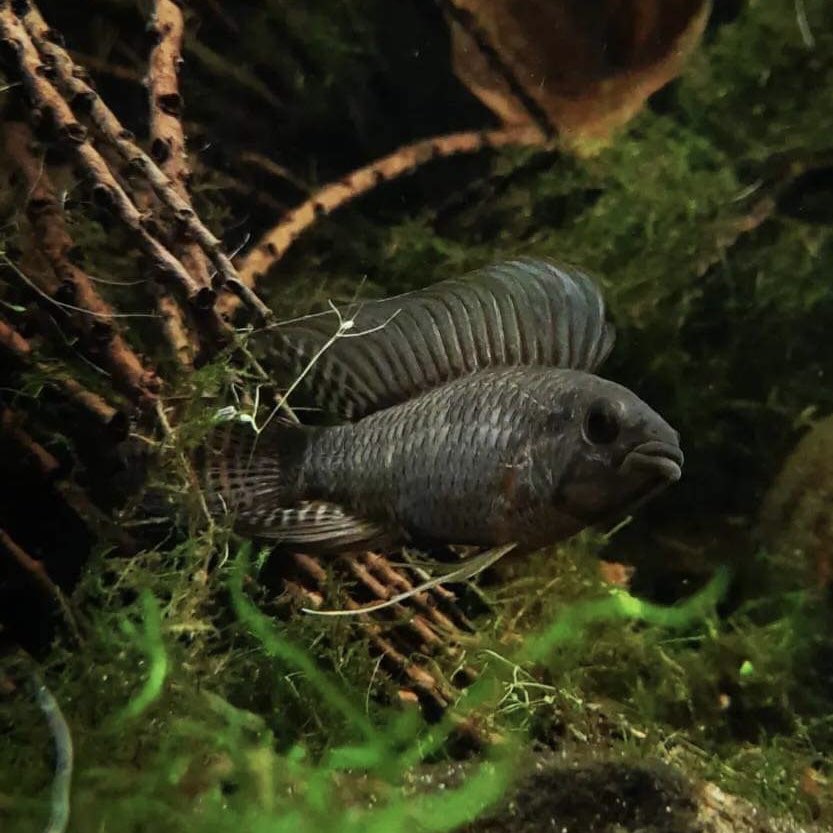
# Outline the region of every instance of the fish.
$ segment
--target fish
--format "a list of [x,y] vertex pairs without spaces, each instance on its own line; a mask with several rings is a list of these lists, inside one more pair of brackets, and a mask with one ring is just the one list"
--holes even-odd
[[305,397],[335,417],[333,424],[303,424],[279,416],[260,429],[239,421],[225,422],[202,450],[199,467],[210,512],[227,515],[240,534],[318,553],[337,553],[405,545],[452,545],[528,552],[563,541],[587,527],[610,523],[641,505],[681,477],[684,460],[678,433],[633,391],[593,373],[611,350],[614,336],[598,286],[582,271],[540,259],[525,258],[500,264],[426,289],[369,304],[337,316],[342,333],[344,320],[352,320],[359,334],[351,339],[335,338],[323,316],[301,320],[278,332],[275,355],[296,373],[306,370]]

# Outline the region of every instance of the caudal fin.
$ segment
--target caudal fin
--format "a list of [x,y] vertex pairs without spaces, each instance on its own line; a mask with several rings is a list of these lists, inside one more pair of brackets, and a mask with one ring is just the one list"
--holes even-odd
[[316,429],[282,420],[276,420],[258,433],[247,423],[228,423],[218,428],[198,456],[197,462],[208,510],[215,518],[226,517],[240,533],[262,539],[298,545],[316,551],[341,551],[370,546],[385,539],[385,531],[377,524],[356,516],[337,504],[319,500],[308,500],[297,489],[304,453]]
[[275,420],[258,433],[250,423],[228,422],[218,427],[197,455],[196,461],[209,512],[216,517],[228,515],[235,521],[255,527],[264,525],[277,507],[291,505],[297,498],[294,487],[298,480],[300,463],[307,443],[309,428],[281,420]]

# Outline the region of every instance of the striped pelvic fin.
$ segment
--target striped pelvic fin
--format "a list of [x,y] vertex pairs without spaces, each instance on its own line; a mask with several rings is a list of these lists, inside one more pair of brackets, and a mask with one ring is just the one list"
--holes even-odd
[[344,551],[354,547],[362,550],[379,544],[386,538],[384,529],[376,524],[353,515],[337,504],[324,501],[303,501],[291,507],[273,507],[255,516],[250,514],[246,516],[245,527],[250,533],[264,539],[296,545],[319,551]]

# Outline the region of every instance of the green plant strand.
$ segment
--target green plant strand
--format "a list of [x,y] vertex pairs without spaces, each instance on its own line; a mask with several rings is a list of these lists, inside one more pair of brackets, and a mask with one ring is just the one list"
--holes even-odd
[[675,629],[688,627],[704,619],[714,608],[727,591],[730,578],[729,570],[721,568],[703,589],[682,603],[671,606],[663,606],[641,600],[622,590],[615,590],[609,597],[576,604],[568,609],[554,621],[552,625],[530,643],[521,655],[521,661],[540,661],[558,645],[582,638],[590,625],[601,622],[634,621]]
[[319,691],[326,701],[368,740],[379,742],[379,734],[359,710],[354,707],[338,688],[316,665],[314,661],[307,653],[280,634],[270,619],[261,612],[246,596],[243,590],[243,577],[248,573],[250,564],[249,543],[243,545],[238,553],[230,576],[229,585],[233,605],[239,618],[259,640],[267,654],[299,669]]
[[168,670],[168,659],[162,636],[160,609],[152,593],[148,590],[143,590],[140,597],[144,623],[143,643],[149,664],[148,676],[141,690],[125,707],[117,717],[122,720],[135,718],[143,712],[160,696]]

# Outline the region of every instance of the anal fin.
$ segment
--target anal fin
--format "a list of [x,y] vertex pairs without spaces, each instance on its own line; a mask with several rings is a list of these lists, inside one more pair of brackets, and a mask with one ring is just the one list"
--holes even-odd
[[267,540],[300,546],[319,551],[344,551],[353,548],[362,549],[369,548],[381,542],[387,537],[385,529],[373,522],[354,516],[337,504],[321,501],[303,501],[291,507],[275,507],[266,509],[256,514],[249,512],[235,525],[241,533]]

